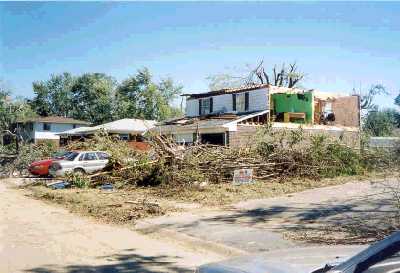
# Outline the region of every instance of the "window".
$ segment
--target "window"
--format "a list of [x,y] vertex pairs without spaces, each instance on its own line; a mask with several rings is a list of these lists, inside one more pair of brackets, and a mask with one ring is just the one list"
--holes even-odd
[[237,94],[236,95],[236,111],[239,112],[244,112],[245,110],[245,93],[239,93]]
[[[70,153],[69,154],[65,156],[64,160],[72,161],[76,159],[75,158],[80,154],[76,152],[72,152]],[[79,160],[81,160],[80,158]]]
[[120,140],[123,140],[128,141],[129,139],[129,134],[120,134],[119,136]]
[[233,111],[240,112],[245,112],[249,110],[249,93],[247,92],[245,93],[240,93],[232,94],[233,104]]
[[33,131],[33,126],[34,128],[33,123],[28,123],[26,126],[27,130],[29,131]]
[[98,151],[97,155],[100,160],[105,160],[109,158],[109,155],[107,153],[99,152]]
[[51,124],[49,123],[43,123],[43,131],[50,131],[51,129]]
[[73,124],[72,128],[73,126],[73,129],[77,128],[77,125],[75,124]]
[[84,156],[84,161],[88,161],[97,160],[97,158],[96,153],[86,153]]
[[213,112],[213,99],[211,96],[210,98],[200,99],[199,100],[199,114],[202,115],[206,115],[212,112]]

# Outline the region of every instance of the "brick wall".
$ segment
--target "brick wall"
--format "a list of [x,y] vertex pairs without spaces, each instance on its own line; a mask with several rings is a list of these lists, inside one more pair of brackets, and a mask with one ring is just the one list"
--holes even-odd
[[247,125],[238,125],[237,127],[237,131],[229,132],[229,146],[234,147],[243,147],[250,146],[254,144],[255,136],[257,132],[257,126]]
[[[306,136],[322,134],[326,135],[332,139],[341,140],[345,144],[351,147],[359,148],[360,143],[359,134],[359,130],[327,130],[323,129],[303,128],[304,134]],[[257,130],[258,126],[246,125],[238,125],[237,130],[233,132],[229,132],[229,146],[234,147],[246,147],[254,145],[256,142]],[[273,130],[284,130],[288,131],[293,130],[297,130],[299,129],[285,128],[273,128]]]

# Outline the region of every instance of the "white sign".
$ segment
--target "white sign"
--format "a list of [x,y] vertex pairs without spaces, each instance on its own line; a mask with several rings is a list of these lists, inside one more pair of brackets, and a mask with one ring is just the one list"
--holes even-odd
[[253,182],[252,178],[253,174],[253,169],[237,169],[239,170],[234,170],[233,183],[233,184],[238,185],[244,184],[248,184]]

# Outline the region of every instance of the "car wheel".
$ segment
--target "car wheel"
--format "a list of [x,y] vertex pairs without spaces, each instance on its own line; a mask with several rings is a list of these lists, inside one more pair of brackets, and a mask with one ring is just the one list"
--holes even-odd
[[77,174],[83,174],[81,175],[85,174],[85,171],[81,168],[76,168],[75,170],[74,168],[74,173]]

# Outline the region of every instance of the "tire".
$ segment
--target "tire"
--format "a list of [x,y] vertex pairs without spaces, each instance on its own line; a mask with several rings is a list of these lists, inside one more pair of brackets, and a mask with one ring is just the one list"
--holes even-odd
[[80,168],[76,168],[76,170],[75,168],[73,172],[76,174],[82,174],[82,175],[86,173],[84,169]]

